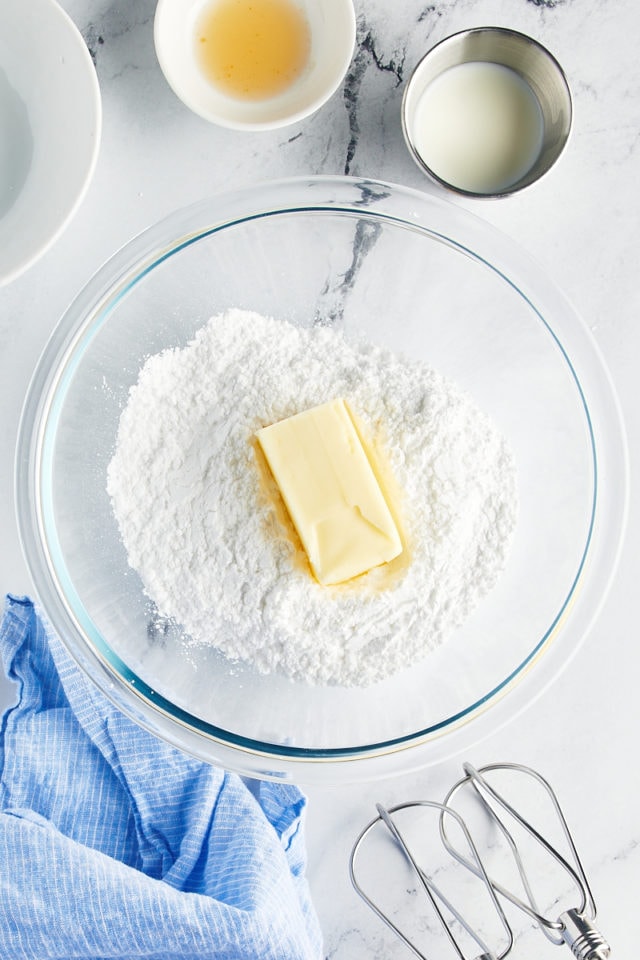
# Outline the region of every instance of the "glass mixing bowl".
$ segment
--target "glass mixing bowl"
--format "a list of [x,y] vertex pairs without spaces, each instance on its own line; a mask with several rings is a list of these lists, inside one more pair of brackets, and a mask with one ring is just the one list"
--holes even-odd
[[[62,318],[38,365],[25,403],[17,454],[17,503],[23,546],[41,604],[74,658],[104,693],[137,722],[191,754],[247,774],[311,782],[370,778],[424,766],[464,749],[510,719],[546,687],[577,650],[600,607],[616,563],[625,518],[627,482],[626,445],[614,391],[590,334],[558,290],[512,241],[454,205],[393,184],[325,177],[274,182],[209,199],[176,213],[131,241],[96,274]],[[230,662],[210,647],[184,650],[179,631],[156,618],[137,576],[129,569],[105,486],[122,408],[146,358],[166,348],[185,345],[211,316],[235,306],[307,326],[330,316],[348,339],[356,333],[407,357],[423,359],[464,388],[506,436],[516,457],[521,514],[507,567],[497,585],[460,629],[421,663],[371,687],[311,686]]]

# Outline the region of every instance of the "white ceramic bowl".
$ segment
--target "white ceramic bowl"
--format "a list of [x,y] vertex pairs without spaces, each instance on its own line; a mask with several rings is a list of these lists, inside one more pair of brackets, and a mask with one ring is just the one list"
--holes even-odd
[[0,0],[0,285],[6,284],[22,273],[45,252],[68,224],[84,196],[97,160],[101,129],[101,104],[99,86],[89,52],[78,29],[54,0]]
[[338,88],[346,73],[353,55],[356,25],[352,0],[296,0],[296,4],[308,21],[311,38],[310,56],[307,65],[297,80],[277,95],[259,100],[240,99],[227,95],[206,78],[198,64],[195,54],[195,36],[197,20],[210,0],[159,0],[155,14],[154,39],[158,61],[168,83],[184,104],[204,119],[222,126],[236,129],[257,130],[275,129],[301,120],[319,109]]

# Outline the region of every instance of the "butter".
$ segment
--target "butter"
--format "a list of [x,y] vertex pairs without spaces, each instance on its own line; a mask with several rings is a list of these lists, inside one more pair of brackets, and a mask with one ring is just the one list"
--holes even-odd
[[403,548],[398,529],[345,400],[337,399],[300,413],[259,430],[256,435],[306,553],[314,575],[324,585],[336,584],[355,577],[398,556]]

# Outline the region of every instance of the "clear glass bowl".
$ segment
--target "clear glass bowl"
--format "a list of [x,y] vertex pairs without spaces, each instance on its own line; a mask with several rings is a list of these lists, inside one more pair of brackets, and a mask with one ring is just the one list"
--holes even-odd
[[[195,756],[259,777],[289,777],[304,782],[372,778],[427,765],[464,749],[510,719],[546,687],[577,650],[600,607],[616,563],[625,520],[627,493],[627,449],[614,390],[590,334],[559,291],[512,241],[454,205],[395,185],[345,178],[313,178],[274,182],[210,199],[176,213],[130,242],[96,274],[62,318],[39,363],[25,404],[17,455],[17,502],[23,546],[40,601],[71,654],[102,691],[137,722]],[[212,649],[191,650],[188,659],[175,631],[156,622],[137,576],[129,569],[105,487],[121,409],[146,357],[167,347],[185,345],[211,316],[234,305],[308,326],[318,317],[334,316],[348,338],[356,332],[401,354],[423,359],[464,388],[507,437],[515,454],[519,474],[520,518],[508,565],[498,584],[459,631],[421,663],[369,688],[313,687],[229,663]]]

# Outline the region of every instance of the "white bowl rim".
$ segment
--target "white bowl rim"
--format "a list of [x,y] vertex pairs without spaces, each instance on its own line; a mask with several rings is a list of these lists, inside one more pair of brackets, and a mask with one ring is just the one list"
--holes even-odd
[[[30,7],[38,6],[38,30],[45,38],[47,34],[47,20],[50,24],[57,23],[65,33],[69,44],[65,59],[65,68],[73,66],[74,74],[69,81],[76,89],[81,85],[85,91],[88,110],[90,117],[86,127],[77,132],[88,141],[85,164],[81,175],[78,179],[72,196],[68,197],[62,205],[56,225],[47,235],[38,239],[29,253],[18,260],[9,261],[5,267],[0,260],[0,286],[8,284],[23,274],[49,250],[71,222],[86,195],[94,174],[99,154],[102,130],[102,100],[97,74],[88,48],[76,24],[56,0],[30,0],[29,5],[18,2],[11,4],[12,14],[21,22],[21,29],[28,28]],[[51,54],[59,61],[61,50],[51,50]],[[49,184],[56,181],[53,175]]]
[[[236,101],[217,92],[199,73],[193,63],[188,63],[180,44],[185,42],[185,36],[176,37],[176,23],[180,22],[188,34],[195,16],[207,4],[207,0],[158,0],[154,20],[154,43],[158,62],[168,84],[179,99],[192,111],[205,120],[230,129],[250,131],[273,130],[296,123],[315,113],[336,91],[345,77],[354,52],[356,35],[356,18],[353,0],[303,0],[303,4],[327,21],[327,25],[338,17],[344,32],[332,32],[332,52],[335,60],[324,81],[310,97],[300,99],[295,106],[287,107],[288,91],[278,97],[251,103]],[[274,115],[272,105],[282,104],[281,112]],[[225,106],[224,110],[211,105],[210,98]]]

